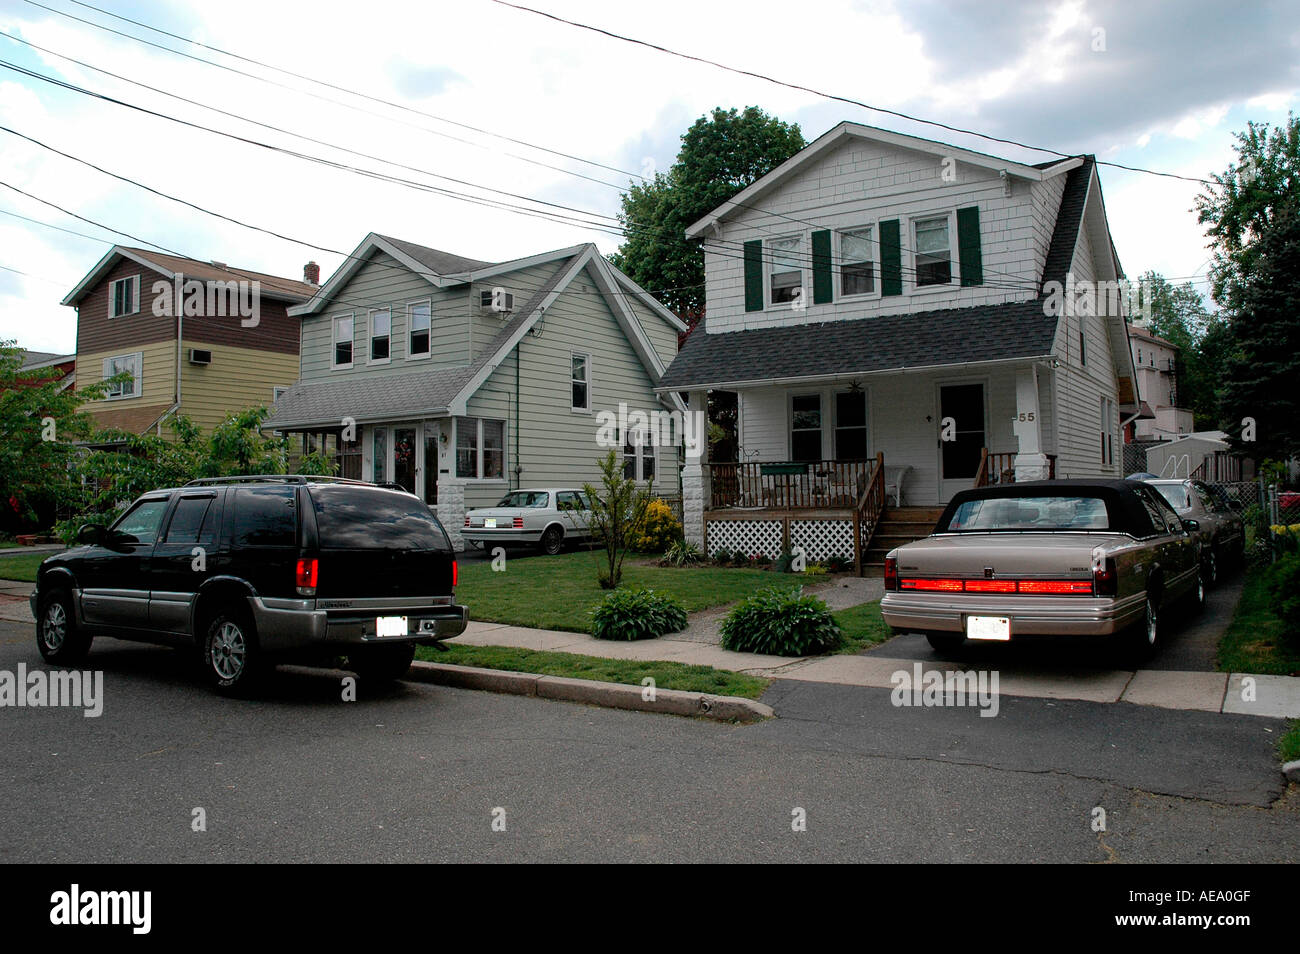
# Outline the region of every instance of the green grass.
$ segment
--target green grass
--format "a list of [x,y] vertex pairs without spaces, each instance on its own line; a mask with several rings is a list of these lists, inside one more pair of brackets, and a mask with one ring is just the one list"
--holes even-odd
[[1284,763],[1300,759],[1300,719],[1289,722],[1289,728],[1279,741],[1277,749],[1280,760]]
[[651,677],[658,689],[675,689],[757,699],[770,684],[771,680],[704,666],[669,662],[614,659],[569,653],[536,651],[513,647],[456,645],[448,643],[448,652],[441,652],[431,647],[417,647],[417,658],[432,662],[635,685],[641,685],[644,678]]
[[[488,562],[462,565],[456,599],[468,606],[470,619],[537,628],[590,633],[591,610],[608,594],[597,583],[596,574],[602,552],[575,551],[554,557],[508,558],[503,571],[495,572]],[[677,598],[688,613],[738,600],[764,587],[794,580],[762,570],[705,567],[697,568],[666,568],[631,563],[624,563],[622,587],[645,587]]]
[[29,555],[7,556],[0,558],[0,579],[27,582],[35,582],[37,569],[42,561],[51,554],[47,553],[38,553]]
[[841,628],[843,637],[840,647],[835,650],[835,654],[854,654],[885,641],[892,635],[881,617],[879,601],[873,601],[833,613],[835,621]]
[[1217,665],[1220,671],[1259,674],[1300,675],[1300,639],[1285,639],[1285,626],[1269,607],[1263,567],[1248,570],[1241,598],[1232,621],[1218,644]]

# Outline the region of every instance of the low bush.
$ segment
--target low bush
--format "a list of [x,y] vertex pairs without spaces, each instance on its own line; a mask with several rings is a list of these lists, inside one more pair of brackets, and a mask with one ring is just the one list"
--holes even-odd
[[816,597],[802,595],[800,591],[779,587],[769,587],[740,602],[724,620],[721,630],[723,648],[734,651],[786,656],[801,656],[825,652],[836,647],[842,635],[825,603]]
[[848,572],[853,569],[854,563],[852,558],[839,554],[835,554],[828,557],[824,562],[825,567],[829,572],[834,573]]
[[681,631],[687,624],[687,614],[682,605],[672,598],[658,595],[649,589],[616,590],[593,610],[592,635],[600,639],[627,641],[655,638],[664,634]]
[[653,500],[648,505],[643,516],[632,528],[628,538],[629,546],[634,552],[645,553],[662,553],[671,545],[682,538],[683,528],[668,505],[663,500]]
[[713,559],[716,564],[722,566],[728,565],[731,561],[731,552],[724,548],[721,548],[713,554]]
[[1266,571],[1266,586],[1271,610],[1285,625],[1284,637],[1293,642],[1300,642],[1300,554],[1290,553],[1281,558]]
[[704,556],[699,547],[688,541],[680,540],[670,545],[659,565],[678,567],[693,566],[704,562]]

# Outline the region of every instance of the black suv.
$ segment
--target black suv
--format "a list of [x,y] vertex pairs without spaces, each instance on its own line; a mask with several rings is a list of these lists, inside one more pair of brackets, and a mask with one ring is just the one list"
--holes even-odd
[[88,524],[78,533],[82,546],[48,558],[41,564],[31,600],[40,652],[48,663],[79,665],[96,635],[194,647],[209,682],[223,692],[245,688],[277,661],[323,662],[344,655],[362,680],[392,680],[407,672],[416,646],[460,635],[466,627],[466,609],[452,602],[458,567],[444,528],[421,500],[403,490],[343,479],[276,475],[202,480],[142,495],[109,529]]

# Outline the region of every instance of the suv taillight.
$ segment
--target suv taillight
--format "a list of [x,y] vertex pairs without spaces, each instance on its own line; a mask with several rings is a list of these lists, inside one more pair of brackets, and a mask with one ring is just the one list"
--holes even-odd
[[315,596],[318,578],[318,558],[301,558],[297,561],[296,572],[296,584],[298,596]]
[[884,567],[884,586],[885,590],[897,591],[899,588],[899,583],[896,558],[886,557]]
[[456,586],[458,581],[458,566],[457,561],[453,559],[451,568],[452,570],[452,584],[453,590]]

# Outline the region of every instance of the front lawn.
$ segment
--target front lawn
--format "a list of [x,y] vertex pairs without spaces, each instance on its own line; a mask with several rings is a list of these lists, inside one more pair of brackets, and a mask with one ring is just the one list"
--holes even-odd
[[1300,760],[1300,719],[1289,722],[1287,731],[1279,741],[1278,746],[1278,752],[1280,759],[1283,763]]
[[429,662],[638,685],[647,677],[652,677],[657,688],[690,691],[757,699],[770,684],[772,680],[705,666],[670,662],[614,659],[569,653],[535,651],[514,647],[447,644],[447,653],[423,646],[417,648],[416,658]]
[[35,582],[37,569],[42,561],[51,554],[46,552],[42,553],[5,556],[0,558],[0,579],[27,582]]
[[1219,642],[1217,663],[1219,671],[1259,674],[1300,675],[1300,639],[1283,639],[1285,626],[1269,607],[1264,566],[1248,570],[1240,601],[1231,623]]
[[840,646],[833,651],[837,654],[855,654],[887,640],[892,635],[881,617],[879,601],[874,601],[836,612],[832,615],[842,631],[842,641]]
[[[490,562],[477,562],[461,566],[456,600],[468,606],[470,619],[529,627],[590,633],[592,610],[609,591],[600,589],[595,576],[602,552],[576,551],[553,557],[508,558],[503,571],[493,571]],[[777,584],[799,585],[795,577],[760,570],[706,567],[692,568],[669,568],[631,563],[631,557],[624,565],[622,588],[648,588],[677,599],[689,613],[739,600],[766,586]]]

